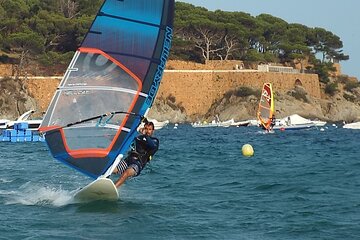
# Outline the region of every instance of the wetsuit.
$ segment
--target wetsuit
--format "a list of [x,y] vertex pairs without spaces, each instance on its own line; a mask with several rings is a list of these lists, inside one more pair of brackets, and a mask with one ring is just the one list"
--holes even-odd
[[117,167],[119,174],[121,174],[129,167],[133,168],[136,173],[136,176],[138,176],[147,163],[151,160],[151,157],[155,154],[158,149],[159,145],[159,140],[156,138],[145,135],[140,135],[135,138],[135,139],[132,145],[132,148],[127,157],[121,161],[120,162]]
[[272,117],[271,120],[270,128],[272,129],[275,125],[276,124],[276,120],[275,117]]

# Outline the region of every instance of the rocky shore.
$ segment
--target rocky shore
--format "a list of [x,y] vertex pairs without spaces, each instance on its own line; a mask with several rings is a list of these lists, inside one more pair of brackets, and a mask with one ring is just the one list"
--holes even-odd
[[[339,85],[340,90],[332,97],[325,96],[321,99],[311,97],[300,87],[295,88],[291,91],[284,94],[280,93],[276,93],[275,99],[276,113],[276,117],[281,118],[295,113],[307,118],[324,120],[330,122],[336,122],[341,121],[352,122],[360,120],[360,88],[353,92],[353,102],[344,98],[343,86]],[[232,118],[237,121],[255,119],[259,100],[258,94],[253,94],[246,96],[238,96],[235,94],[226,94],[222,97],[212,104],[210,108],[206,110],[206,114],[194,114],[189,116],[186,112],[179,104],[168,99],[157,98],[149,114],[149,118],[154,118],[160,121],[168,120],[173,123],[201,121],[205,120],[210,121],[218,114],[220,120],[224,121]],[[41,117],[44,110],[41,110],[40,103],[45,106],[49,100],[44,101],[44,95],[49,95],[47,99],[50,99],[51,94],[46,90],[50,88],[42,85],[42,91],[46,91],[40,94],[29,91],[27,84],[22,80],[6,80],[2,79],[0,82],[0,118],[15,119],[24,112],[30,109],[38,109],[37,113],[34,117]],[[303,97],[299,99],[299,94]]]
[[[297,87],[285,94],[276,93],[275,99],[276,117],[281,118],[294,114],[298,114],[306,118],[324,120],[328,122],[340,122],[344,121],[349,122],[360,121],[360,89],[357,89],[353,94],[355,98],[353,102],[345,99],[344,96],[343,86],[339,84],[339,90],[333,97],[326,97],[324,93],[324,98],[320,99],[309,96],[301,87]],[[214,103],[205,115],[197,115],[189,116],[180,109],[175,107],[163,100],[156,101],[152,109],[149,113],[149,117],[157,119],[160,121],[168,120],[173,123],[182,122],[190,122],[206,120],[211,121],[217,114],[221,120],[225,121],[232,118],[236,121],[248,120],[256,118],[256,113],[259,101],[259,96],[252,95],[241,97],[235,95],[231,95],[218,100]],[[303,97],[299,99],[299,94]]]
[[[186,73],[189,80],[186,84],[193,82],[192,78],[198,77],[195,82],[206,81],[203,85],[195,85],[196,98],[204,100],[200,105],[191,98],[194,94],[194,87],[184,86],[179,86],[179,77],[174,74],[165,76],[166,84],[162,84],[154,104],[148,117],[161,121],[168,120],[173,123],[201,121],[212,121],[217,114],[222,122],[232,118],[236,121],[255,119],[260,95],[259,73],[254,73],[254,80],[249,79],[250,73],[248,73],[247,78],[241,83],[243,87],[247,88],[246,94],[234,91],[232,86],[225,87],[224,83],[236,84],[232,75],[219,81],[219,76],[225,76],[213,74],[209,79],[208,73],[196,74]],[[314,97],[314,94],[310,94],[311,88],[306,89],[300,86],[296,86],[292,89],[275,91],[276,118],[282,118],[295,113],[307,118],[324,120],[330,122],[336,122],[341,121],[352,122],[360,120],[360,86],[349,91],[344,90],[346,84],[338,83],[337,90],[333,96],[325,95],[324,86],[320,87],[320,98]],[[7,78],[0,78],[0,118],[15,119],[23,113],[30,109],[38,110],[35,117],[40,118],[47,107],[60,80],[37,80],[33,81]],[[190,66],[183,63],[171,62],[171,69],[191,68],[195,69],[205,66],[193,64]],[[212,91],[215,95],[200,98],[204,90],[204,84],[208,93]],[[227,66],[221,68],[231,68],[234,62]],[[194,107],[190,110],[189,106],[198,106],[196,112]],[[257,86],[251,84],[251,81],[257,81]],[[285,75],[281,75],[284,81],[288,80]],[[224,88],[219,91],[220,85]],[[290,81],[294,77],[289,76]]]

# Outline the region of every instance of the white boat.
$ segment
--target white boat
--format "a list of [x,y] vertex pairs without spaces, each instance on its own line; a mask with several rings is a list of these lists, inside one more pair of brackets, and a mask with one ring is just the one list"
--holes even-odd
[[14,121],[10,121],[6,122],[4,130],[5,129],[13,129],[15,124],[18,123],[27,123],[28,125],[28,130],[38,130],[42,122],[42,119],[30,119],[31,115],[36,111],[34,110],[29,110],[23,114]]
[[235,121],[231,123],[231,126],[239,127],[242,126],[246,126],[250,125],[250,122],[252,121],[248,120],[244,120],[246,121],[241,121],[235,122]]
[[219,122],[218,121],[219,127],[229,127],[234,123],[234,119],[230,119],[230,120]]
[[169,124],[169,120],[161,121],[159,121],[155,119],[148,119],[148,121],[150,121],[154,123],[155,130],[158,130],[164,127]]
[[219,119],[217,115],[216,117],[216,121],[215,119],[211,122],[209,123],[205,121],[203,122],[199,122],[191,123],[192,127],[230,127],[234,122],[234,120],[232,119],[225,121],[219,121]]
[[0,131],[2,129],[6,129],[7,125],[8,121],[9,122],[11,121],[7,119],[0,119]]
[[205,127],[219,127],[218,121],[217,123],[214,119],[211,123],[205,122],[207,121],[201,122],[197,122],[191,123],[191,126],[196,128]]
[[308,123],[310,124],[302,124],[286,125],[276,125],[272,128],[275,130],[295,130],[308,129],[315,126],[313,123]]
[[254,126],[259,127],[259,126],[261,123],[256,119],[252,119],[247,121],[249,121],[248,127],[249,126]]
[[327,122],[325,121],[315,120],[311,120],[311,122],[313,122],[316,127],[321,127],[325,125],[326,125]]
[[343,125],[343,128],[348,129],[360,129],[360,122],[353,122],[355,123],[351,123]]
[[275,121],[275,125],[273,128],[273,129],[284,130],[294,130],[307,129],[315,126],[314,122],[305,118],[302,117],[297,114],[292,114],[294,115],[291,115],[282,119],[278,119]]

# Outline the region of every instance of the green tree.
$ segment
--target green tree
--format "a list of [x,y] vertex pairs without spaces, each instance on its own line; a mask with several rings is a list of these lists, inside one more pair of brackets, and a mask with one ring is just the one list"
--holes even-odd
[[29,30],[23,31],[25,32],[14,33],[9,35],[7,40],[12,50],[12,51],[16,52],[20,54],[20,61],[18,66],[18,70],[16,74],[16,78],[17,77],[22,74],[23,71],[27,64],[30,57],[30,54],[37,54],[42,53],[44,48],[42,42],[43,44],[44,40],[43,37],[36,33],[28,29]]
[[321,61],[325,63],[325,60],[331,61],[336,60],[348,60],[349,56],[343,54],[341,50],[343,46],[343,44],[339,37],[332,33],[322,28],[316,28],[313,30],[312,37],[311,41],[312,39],[313,46],[315,53],[321,53],[322,57]]
[[[74,26],[73,21],[59,14],[55,13],[51,13],[47,11],[40,10],[37,15],[31,18],[28,22],[29,25],[33,31],[39,33],[44,39],[44,43],[43,41],[44,46],[47,51],[52,51],[54,50],[63,51],[65,46],[68,44],[68,36],[73,33]],[[66,49],[68,51],[72,49]]]
[[316,60],[314,64],[314,65],[313,69],[315,73],[319,75],[319,78],[320,82],[327,83],[329,83],[330,80],[329,75],[330,77],[329,73],[332,72],[336,71],[336,69],[334,68],[332,63],[328,63],[328,62],[323,63],[319,60]]
[[266,61],[263,54],[258,51],[257,49],[250,49],[250,51],[249,49],[244,57],[244,60],[249,61],[261,62],[265,62]]
[[78,1],[79,6],[79,10],[82,16],[86,15],[87,16],[91,16],[93,17],[98,11],[103,2],[103,0],[76,0],[77,3]]
[[261,43],[262,47],[261,51],[265,53],[266,52],[270,51],[271,53],[276,54],[277,50],[282,39],[282,36],[284,36],[286,32],[288,24],[283,20],[279,18],[277,18],[268,14],[260,14],[260,15],[256,17],[256,19],[259,23],[260,29],[262,30],[263,42]]
[[[328,82],[328,71],[332,71],[332,62],[348,60],[349,56],[342,52],[343,44],[339,37],[327,30],[320,28],[309,28],[303,25],[294,23],[290,24],[280,18],[267,14],[261,14],[255,17],[243,12],[209,11],[205,8],[176,1],[173,46],[171,50],[171,58],[200,61],[205,61],[213,59],[235,59],[251,61],[280,62],[286,64],[304,64],[305,59],[314,64],[311,70],[319,74],[321,81]],[[33,59],[39,58],[43,64],[54,64],[50,57],[64,63],[68,57],[67,53],[76,51],[87,32],[103,0],[0,0],[0,47],[2,51],[9,53],[17,53],[22,60],[24,54]],[[26,47],[21,40],[17,45],[13,38],[24,39],[32,35],[43,47],[36,47],[31,39]],[[42,50],[33,51],[37,48]],[[321,58],[318,62],[317,57]],[[28,49],[23,51],[19,49]]]
[[21,21],[23,20],[30,15],[29,8],[29,6],[27,5],[25,0],[4,0],[6,1],[1,1],[0,3],[3,9],[5,10],[7,19],[8,18],[13,18],[19,20],[17,21]]
[[279,58],[280,57],[282,62],[289,62],[300,63],[301,67],[301,71],[302,70],[304,69],[303,64],[303,60],[307,59],[310,53],[310,49],[306,46],[301,44],[297,44],[285,43],[284,44],[280,44],[279,49],[281,49]]

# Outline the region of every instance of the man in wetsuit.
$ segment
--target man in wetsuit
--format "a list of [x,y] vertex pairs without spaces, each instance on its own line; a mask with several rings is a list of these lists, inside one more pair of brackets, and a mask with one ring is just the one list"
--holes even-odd
[[115,182],[115,186],[118,188],[130,177],[138,176],[147,163],[151,160],[151,158],[155,153],[158,149],[159,145],[159,139],[152,137],[154,130],[154,124],[151,122],[146,122],[143,128],[138,132],[142,133],[134,139],[132,150],[128,154],[128,156],[124,159],[122,159],[116,168],[113,173],[116,174],[120,174],[119,179]]
[[274,126],[275,126],[276,122],[275,114],[272,114],[274,115],[270,118],[271,120],[270,126],[269,130],[272,131]]

